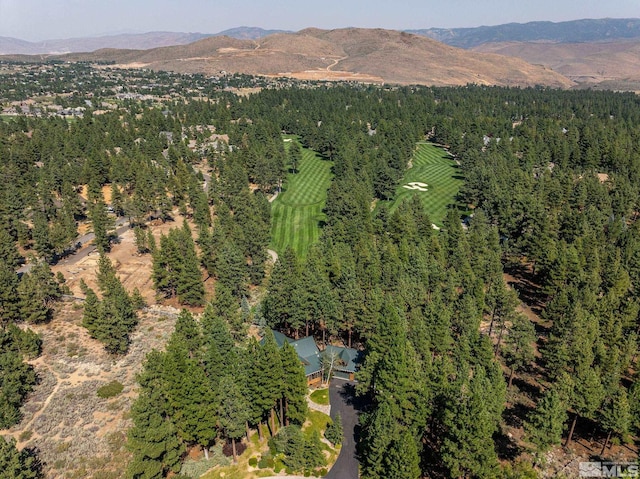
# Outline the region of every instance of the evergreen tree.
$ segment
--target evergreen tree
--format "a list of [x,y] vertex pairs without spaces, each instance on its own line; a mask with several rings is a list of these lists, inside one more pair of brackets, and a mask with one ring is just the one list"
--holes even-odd
[[98,300],[97,295],[89,288],[84,285],[86,297],[85,310],[83,317],[83,324],[88,330],[91,336],[102,342],[108,352],[115,354],[125,354],[129,345],[129,335],[137,324],[138,319],[130,297],[115,274],[115,270],[108,257],[101,255],[98,264],[97,280],[103,297],[102,301]]
[[564,426],[568,418],[566,406],[561,397],[561,395],[554,387],[547,390],[529,416],[528,421],[525,425],[525,429],[531,442],[536,445],[539,452],[544,452],[550,448],[561,443]]
[[220,380],[219,388],[221,399],[220,406],[218,410],[218,414],[220,419],[220,424],[223,434],[232,441],[232,446],[234,462],[237,462],[236,441],[244,435],[245,431],[245,423],[249,420],[250,416],[249,407],[240,387],[234,379],[230,376],[226,376]]
[[[491,397],[495,394],[493,386],[482,368],[477,368],[471,381],[462,384],[457,396],[450,398],[444,419],[444,424],[447,429],[441,448],[441,457],[451,476],[456,477],[464,476],[471,477],[489,477],[496,474],[498,463],[492,436],[496,430],[505,398]],[[491,403],[500,404],[500,411],[492,411]]]
[[512,319],[512,324],[505,342],[506,342],[505,360],[507,364],[511,369],[508,382],[508,386],[510,389],[513,379],[514,373],[530,364],[534,358],[534,353],[533,344],[536,340],[535,329],[533,324],[527,317],[520,313],[516,313]]
[[194,360],[188,358],[187,345],[178,338],[172,338],[164,358],[162,376],[166,386],[166,395],[170,409],[171,418],[176,427],[179,437],[188,444],[198,444],[204,448],[206,452],[215,439],[217,432],[216,424],[217,420],[217,402],[211,382],[200,365]]
[[318,430],[313,430],[310,435],[310,436],[305,439],[303,452],[304,466],[308,469],[313,469],[326,465],[326,460],[323,451],[323,447]]
[[0,436],[0,472],[0,476],[9,479],[38,479],[43,477],[40,462],[33,452],[25,449],[19,451],[16,446],[16,442],[14,438],[7,439]]
[[100,193],[100,199],[90,207],[90,216],[89,214],[93,227],[93,232],[95,236],[94,242],[99,252],[104,253],[110,251],[111,242],[115,234],[114,230],[115,226],[114,220],[108,216],[106,205]]
[[39,262],[32,268],[30,272],[24,274],[17,289],[18,295],[20,299],[20,315],[22,320],[31,323],[35,323],[44,322],[52,318],[53,311],[53,303],[61,297],[60,289],[48,264],[44,262]]
[[144,389],[132,407],[131,413],[134,426],[129,430],[127,447],[133,453],[133,458],[129,464],[127,471],[127,476],[133,479],[145,479],[164,478],[169,471],[176,473],[180,470],[180,462],[184,449],[178,438],[176,428],[167,413],[167,405],[158,389]]
[[624,437],[629,432],[631,424],[631,410],[626,389],[621,387],[605,400],[602,410],[601,422],[604,429],[609,431],[599,456],[603,456],[613,433],[619,434]]
[[23,258],[20,255],[18,251],[14,240],[6,229],[0,227],[0,264],[5,264],[8,268],[15,269],[20,264]]
[[276,403],[282,395],[283,371],[279,350],[272,332],[268,330],[263,340],[264,344],[260,347],[257,359],[255,380],[258,386],[261,396],[252,398],[256,401],[259,408],[262,413],[263,417],[270,413],[272,435],[276,433],[275,411]]
[[20,317],[20,298],[18,294],[18,290],[19,280],[18,276],[13,269],[7,264],[0,262],[0,324],[3,328],[9,322],[17,321]]
[[410,432],[406,431],[402,437],[392,441],[388,453],[384,461],[384,465],[386,473],[386,477],[390,479],[417,479],[421,477],[420,463],[420,459],[417,442]]
[[305,422],[307,414],[307,404],[306,395],[308,390],[306,377],[304,368],[294,348],[287,341],[279,351],[281,360],[283,373],[282,394],[281,401],[284,401],[284,424],[288,426],[290,421],[296,424],[301,425]]
[[340,413],[338,413],[331,423],[330,422],[325,431],[325,438],[335,446],[342,443],[343,437],[343,430],[342,421]]
[[178,270],[176,294],[178,299],[182,304],[186,304],[194,306],[201,306],[204,302],[204,286],[195,247],[189,227],[185,219],[182,230],[181,247],[182,258]]

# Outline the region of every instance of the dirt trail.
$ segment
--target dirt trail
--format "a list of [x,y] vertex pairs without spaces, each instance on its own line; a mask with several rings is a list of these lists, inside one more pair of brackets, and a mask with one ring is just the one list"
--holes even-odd
[[326,67],[326,71],[332,71],[333,68],[340,62],[350,57],[348,56],[344,56],[334,60],[332,64]]
[[[51,367],[43,363],[40,358],[32,363],[35,368],[36,362],[41,364],[40,365],[51,373],[56,378],[56,383],[53,389],[42,404],[40,408],[25,425],[20,427],[24,431],[31,431],[32,426],[37,419],[45,412],[53,397],[58,393],[63,381],[57,372]],[[14,436],[18,442],[17,444],[20,449],[29,441],[19,441],[18,433],[13,433]],[[40,437],[40,434],[35,433],[28,439],[31,440],[36,439]]]

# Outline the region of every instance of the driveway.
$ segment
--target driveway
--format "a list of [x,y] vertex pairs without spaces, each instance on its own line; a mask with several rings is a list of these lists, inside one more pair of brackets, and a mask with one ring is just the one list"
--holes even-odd
[[[80,236],[75,241],[80,245],[78,249],[56,263],[57,264],[73,265],[83,259],[96,250],[96,246],[94,245],[85,246],[92,241],[95,237],[94,233],[87,233],[87,234]],[[115,233],[118,236],[130,228],[128,224],[128,218],[124,217],[117,217],[115,223],[116,228]],[[27,273],[34,267],[33,263],[27,263],[18,269],[16,273],[21,274]]]
[[356,451],[358,416],[358,405],[355,395],[355,384],[352,382],[344,381],[337,379],[331,379],[330,391],[331,417],[335,418],[338,413],[340,413],[343,426],[344,435],[341,452],[336,462],[324,479],[358,479],[359,475],[358,467],[359,463],[356,455]]

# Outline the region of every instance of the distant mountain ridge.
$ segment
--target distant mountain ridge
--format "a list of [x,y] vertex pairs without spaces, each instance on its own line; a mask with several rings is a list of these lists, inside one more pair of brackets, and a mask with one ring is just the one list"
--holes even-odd
[[[36,62],[47,58],[69,61],[110,62],[116,67],[135,68],[215,75],[225,72],[316,80],[341,80],[380,83],[437,85],[443,86],[473,83],[486,85],[525,86],[545,85],[561,88],[573,87],[573,82],[562,75],[543,67],[529,64],[521,60],[487,53],[472,52],[449,46],[426,37],[393,30],[349,28],[330,30],[309,28],[296,33],[278,33],[254,40],[245,40],[223,36],[206,38],[190,44],[143,50],[102,49],[94,52],[38,57]],[[20,61],[29,61],[28,57],[20,57]]]
[[469,49],[486,43],[507,42],[543,42],[566,43],[597,42],[634,39],[640,39],[640,19],[635,18],[627,19],[588,19],[560,22],[543,21],[524,23],[512,23],[493,26],[484,26],[469,28],[435,28],[410,30],[406,32],[427,36],[452,46]]
[[205,38],[216,36],[227,36],[240,39],[256,39],[276,33],[285,32],[284,30],[267,30],[256,27],[248,27],[242,26],[214,34],[174,32],[151,32],[136,34],[129,33],[125,34],[47,40],[36,42],[32,42],[10,37],[0,37],[0,55],[22,55],[55,54],[90,52],[106,48],[144,50],[161,47],[189,44]]

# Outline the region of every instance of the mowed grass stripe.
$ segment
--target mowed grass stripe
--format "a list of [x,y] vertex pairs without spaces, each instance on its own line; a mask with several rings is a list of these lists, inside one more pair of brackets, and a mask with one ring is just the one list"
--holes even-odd
[[[288,174],[282,193],[272,202],[272,214],[271,247],[281,255],[289,245],[300,257],[304,257],[310,245],[318,240],[320,235],[320,228],[319,223],[322,218],[322,213],[326,200],[327,191],[331,182],[331,169],[332,163],[324,160],[312,150],[303,148],[301,161],[295,174]],[[292,141],[296,141],[295,137],[284,136]]]
[[[395,198],[389,209],[394,210],[400,203],[411,195],[419,195],[432,222],[441,227],[442,222],[446,215],[449,205],[454,204],[456,196],[463,182],[460,170],[453,159],[441,148],[430,143],[419,143],[412,159],[413,167],[407,170],[396,191]],[[411,190],[403,186],[413,182],[418,182],[427,184],[427,191]]]

